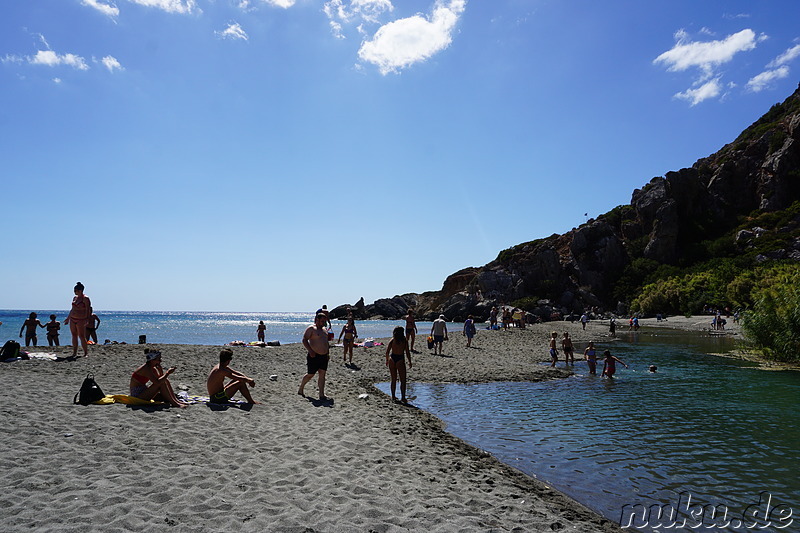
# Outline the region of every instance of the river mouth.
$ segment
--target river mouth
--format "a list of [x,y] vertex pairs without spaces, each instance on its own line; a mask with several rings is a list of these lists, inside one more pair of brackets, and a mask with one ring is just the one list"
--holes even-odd
[[[538,383],[506,382],[471,384],[409,384],[408,396],[417,396],[413,403],[445,421],[449,432],[518,469],[549,484],[610,519],[619,522],[633,506],[715,505],[728,510],[736,518],[750,506],[757,506],[763,492],[771,497],[771,506],[784,505],[800,511],[800,453],[800,414],[796,408],[800,397],[800,371],[762,372],[755,363],[710,354],[728,352],[736,347],[734,339],[680,332],[660,332],[626,336],[609,346],[599,346],[600,352],[607,348],[631,367],[620,366],[614,379],[603,378],[589,373],[584,361],[575,361],[575,377]],[[743,531],[745,524],[731,521],[714,525],[715,531]],[[389,385],[381,382],[377,387],[388,394]],[[655,530],[651,527],[632,526],[639,530]],[[577,345],[576,354],[583,353],[583,345]],[[648,371],[651,365],[658,366],[655,373]]]

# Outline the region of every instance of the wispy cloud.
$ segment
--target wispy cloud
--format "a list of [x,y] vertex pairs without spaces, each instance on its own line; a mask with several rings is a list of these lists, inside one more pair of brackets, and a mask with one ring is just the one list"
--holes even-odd
[[[264,2],[271,5],[282,8],[287,9],[293,6],[296,2],[296,0],[261,0]],[[247,2],[242,2],[245,3]]]
[[111,18],[116,19],[119,14],[119,9],[113,4],[103,2],[99,0],[82,0],[81,3],[82,5],[90,7]]
[[79,70],[88,70],[89,68],[84,58],[74,54],[69,53],[60,55],[51,50],[39,50],[36,55],[29,59],[30,64],[41,65],[52,67],[63,65],[67,65]]
[[684,71],[691,68],[699,68],[705,80],[712,77],[715,68],[732,60],[737,53],[754,49],[757,43],[756,36],[752,30],[746,29],[729,36],[722,40],[703,42],[692,42],[684,30],[680,30],[675,34],[676,44],[672,49],[659,55],[654,61],[655,65],[661,63],[666,65],[668,71]]
[[323,10],[329,19],[332,32],[337,38],[345,38],[343,30],[344,25],[357,24],[356,28],[360,34],[364,32],[363,23],[370,23],[375,24],[380,22],[380,17],[385,13],[393,12],[394,8],[390,0],[337,0],[329,0],[323,5]]
[[101,63],[107,68],[109,72],[113,72],[116,70],[124,70],[124,69],[117,59],[110,55],[102,58]]
[[235,23],[229,23],[228,27],[225,30],[213,32],[219,37],[225,39],[244,40],[248,40],[248,35],[242,28],[239,24],[234,22]]
[[196,0],[128,0],[131,2],[143,6],[157,8],[170,13],[183,14],[189,14],[198,10]]
[[747,90],[754,92],[759,92],[768,88],[772,85],[774,81],[788,77],[790,73],[790,69],[788,64],[800,56],[800,43],[788,49],[767,65],[767,69],[749,80],[746,85]]
[[379,28],[372,39],[363,42],[358,54],[362,61],[376,65],[382,74],[399,71],[411,65],[428,59],[449,46],[458,21],[465,9],[466,0],[437,0],[429,17],[420,14],[390,22]]
[[719,78],[709,81],[694,89],[687,89],[686,91],[675,94],[676,98],[689,101],[691,106],[694,106],[709,98],[715,98],[721,94],[722,89]]

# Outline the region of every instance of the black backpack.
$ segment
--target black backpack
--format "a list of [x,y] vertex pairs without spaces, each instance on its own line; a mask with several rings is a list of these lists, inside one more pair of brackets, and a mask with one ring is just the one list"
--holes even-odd
[[0,360],[4,361],[12,358],[16,358],[20,356],[20,344],[14,340],[10,340],[5,343],[0,351]]
[[88,405],[105,397],[105,395],[93,378],[93,374],[89,373],[84,380],[79,391],[75,396],[73,400],[74,404]]

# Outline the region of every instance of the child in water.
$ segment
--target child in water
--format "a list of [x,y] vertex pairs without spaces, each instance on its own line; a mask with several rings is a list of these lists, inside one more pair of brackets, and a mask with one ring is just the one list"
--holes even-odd
[[628,365],[621,360],[611,355],[610,350],[605,350],[603,356],[604,354],[604,365],[603,370],[601,375],[606,377],[612,378],[616,371],[616,363],[618,362],[622,364],[627,368],[629,368]]
[[412,368],[412,364],[408,342],[405,336],[404,327],[398,326],[393,329],[393,337],[388,344],[386,351],[386,364],[389,368],[391,376],[391,386],[392,400],[396,403],[396,386],[398,375],[400,380],[401,398],[401,403],[407,403],[406,394],[406,388],[407,378],[405,359],[408,358],[408,368]]

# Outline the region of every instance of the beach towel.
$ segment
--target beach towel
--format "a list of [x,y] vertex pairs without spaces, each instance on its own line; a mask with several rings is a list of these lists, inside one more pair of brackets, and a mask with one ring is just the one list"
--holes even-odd
[[98,400],[93,402],[94,405],[108,405],[116,403],[120,403],[128,405],[138,406],[157,405],[163,405],[163,402],[152,400],[145,400],[128,395],[120,394],[115,395],[106,395]]

